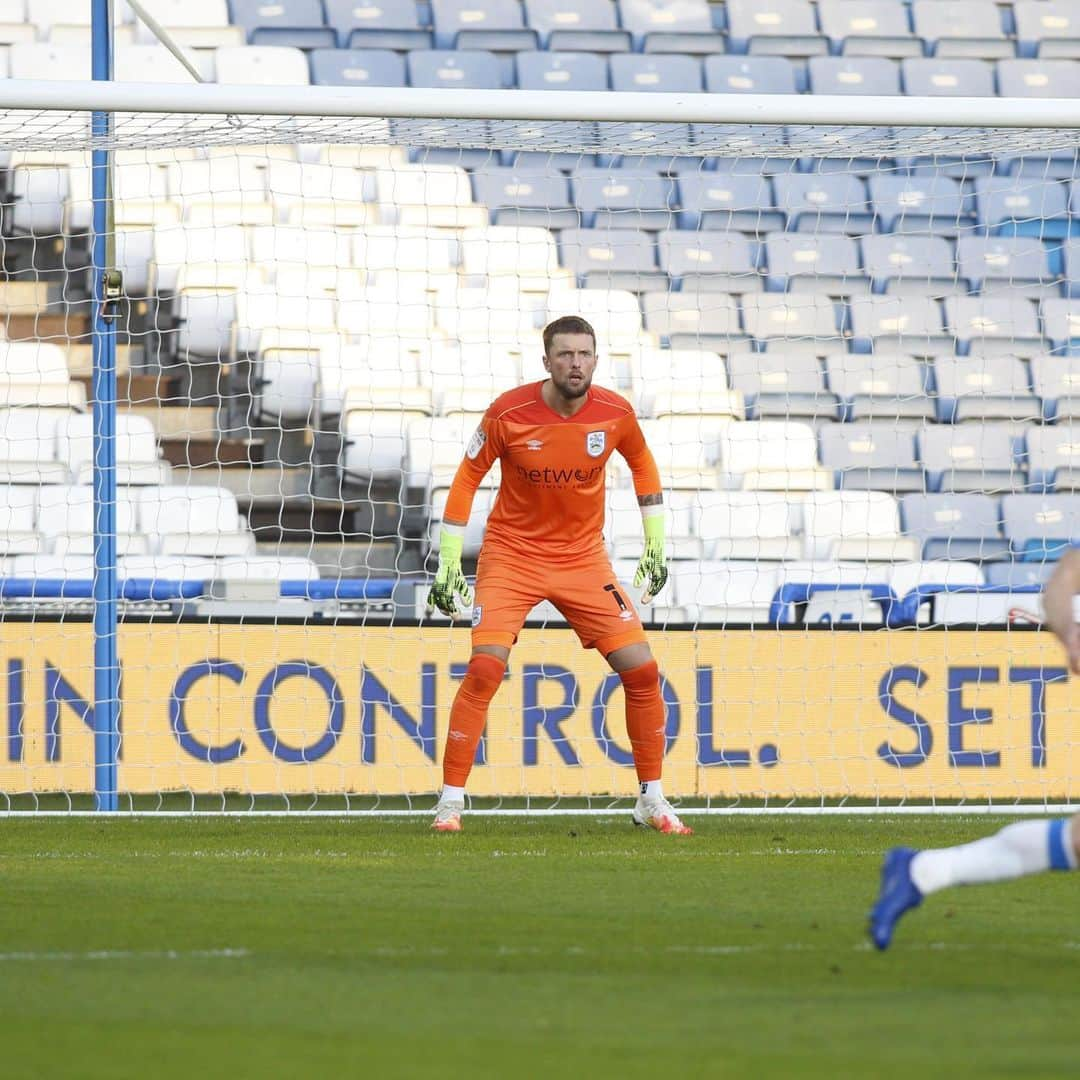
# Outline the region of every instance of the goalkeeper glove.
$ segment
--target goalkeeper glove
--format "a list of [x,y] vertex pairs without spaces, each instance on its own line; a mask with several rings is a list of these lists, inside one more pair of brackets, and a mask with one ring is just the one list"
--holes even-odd
[[634,588],[647,584],[641,596],[641,603],[646,604],[650,603],[666,584],[668,577],[667,562],[665,548],[665,520],[662,506],[648,509],[660,511],[647,514],[643,519],[645,538],[645,549],[636,571],[633,581]]
[[427,598],[427,610],[429,615],[434,608],[453,619],[460,614],[455,601],[455,596],[459,597],[465,605],[472,605],[472,594],[462,570],[463,535],[448,530],[444,525],[440,533],[440,545],[438,565],[435,579]]

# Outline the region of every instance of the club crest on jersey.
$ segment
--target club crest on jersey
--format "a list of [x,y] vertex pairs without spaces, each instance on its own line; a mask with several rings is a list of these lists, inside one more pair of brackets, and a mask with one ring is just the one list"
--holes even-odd
[[472,607],[471,626],[474,628],[480,624],[482,617],[482,605],[476,604]]
[[606,431],[593,431],[586,434],[586,450],[588,455],[592,457],[599,457],[604,453],[606,446]]
[[468,459],[476,459],[480,453],[486,441],[486,436],[481,428],[477,428],[473,434],[467,446],[466,452]]

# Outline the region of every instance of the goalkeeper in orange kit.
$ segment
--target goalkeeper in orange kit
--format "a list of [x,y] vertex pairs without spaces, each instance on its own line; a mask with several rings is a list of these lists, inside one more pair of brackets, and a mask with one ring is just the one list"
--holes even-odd
[[598,648],[621,679],[625,695],[626,719],[640,791],[633,813],[634,823],[666,833],[690,834],[662,793],[661,775],[665,741],[665,712],[657,668],[635,608],[622,597],[602,537],[605,513],[605,465],[616,449],[629,463],[643,518],[645,548],[633,584],[645,587],[642,602],[649,602],[667,582],[662,493],[659,474],[630,404],[621,396],[591,384],[597,360],[595,334],[588,321],[564,316],[543,330],[545,380],[504,393],[489,407],[471,440],[451,487],[442,522],[438,570],[427,603],[453,618],[457,613],[456,596],[468,605],[472,599],[461,565],[464,532],[479,483],[497,459],[502,463],[502,480],[479,557],[472,622],[472,657],[452,706],[443,766],[444,784],[432,827],[439,831],[460,831],[466,784],[491,701],[502,680],[510,652],[531,608],[547,599],[561,611],[586,648]]

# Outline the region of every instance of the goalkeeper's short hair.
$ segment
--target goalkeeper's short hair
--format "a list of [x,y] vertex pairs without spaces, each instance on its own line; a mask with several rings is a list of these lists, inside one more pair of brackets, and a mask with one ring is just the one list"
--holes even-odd
[[596,347],[596,334],[590,323],[580,316],[563,316],[553,321],[544,327],[542,334],[545,355],[549,355],[552,339],[558,334],[587,334],[592,337],[594,352]]

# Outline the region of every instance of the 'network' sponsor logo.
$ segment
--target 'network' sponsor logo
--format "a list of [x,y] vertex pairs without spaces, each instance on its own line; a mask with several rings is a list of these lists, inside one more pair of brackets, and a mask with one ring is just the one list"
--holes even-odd
[[570,485],[584,485],[591,482],[604,471],[604,466],[597,466],[587,469],[564,468],[558,469],[549,467],[529,469],[517,464],[516,471],[520,480],[549,487],[564,487]]

